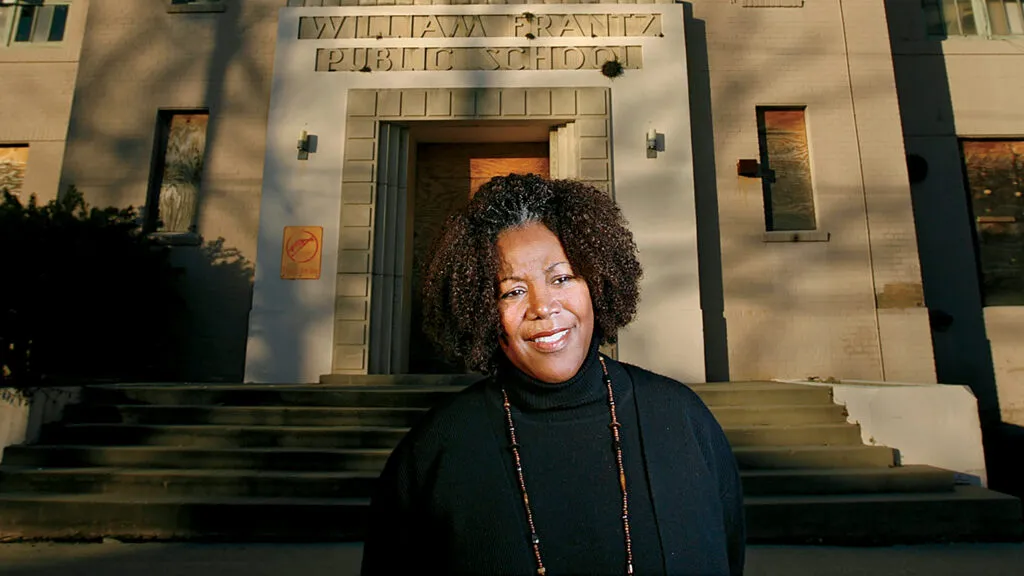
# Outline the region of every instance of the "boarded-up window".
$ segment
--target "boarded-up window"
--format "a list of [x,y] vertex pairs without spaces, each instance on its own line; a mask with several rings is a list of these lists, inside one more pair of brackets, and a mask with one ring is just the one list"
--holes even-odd
[[766,229],[770,231],[810,230],[816,229],[816,221],[804,110],[791,108],[757,108]]
[[155,177],[150,189],[148,217],[150,229],[162,232],[184,233],[194,231],[196,210],[199,199],[204,161],[208,120],[208,112],[165,112],[159,114],[158,149],[153,172]]
[[29,149],[27,145],[0,145],[0,190],[6,190],[15,195],[19,195],[23,188]]
[[974,221],[984,303],[988,306],[1009,305],[1024,305],[1024,141],[962,140],[962,152]]

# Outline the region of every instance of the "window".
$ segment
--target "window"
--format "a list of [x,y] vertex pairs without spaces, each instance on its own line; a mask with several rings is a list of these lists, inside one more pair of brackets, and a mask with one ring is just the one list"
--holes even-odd
[[1024,34],[1024,0],[922,0],[926,19],[927,30],[930,35],[997,36]]
[[55,4],[45,3],[41,0],[18,0],[11,5],[0,7],[0,39],[9,38],[9,45],[33,43],[37,44],[54,43],[61,42],[64,38],[69,8],[68,4]]
[[22,191],[26,169],[29,149],[27,145],[0,145],[0,190],[6,190],[18,196]]
[[208,118],[207,111],[161,111],[158,116],[157,144],[147,209],[147,229],[151,231],[174,233],[187,233],[195,231],[195,215],[200,192],[205,153]]
[[772,231],[816,230],[816,222],[808,146],[803,108],[769,108],[759,107],[757,111],[761,169],[763,187],[766,229]]
[[965,173],[974,223],[976,247],[979,263],[983,299],[985,306],[1010,305],[1024,305],[1024,140],[961,140],[961,147]]

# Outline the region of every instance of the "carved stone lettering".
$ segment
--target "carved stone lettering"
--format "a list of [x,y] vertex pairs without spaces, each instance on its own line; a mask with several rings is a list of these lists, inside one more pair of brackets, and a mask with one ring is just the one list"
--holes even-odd
[[402,48],[402,58],[401,69],[404,71],[421,71],[426,70],[426,49],[422,48]]
[[394,65],[392,58],[392,49],[388,48],[381,48],[376,50],[376,64],[373,68],[380,71],[389,71],[393,69]]
[[527,47],[410,48],[386,47],[362,48],[319,48],[316,57],[316,72],[348,72],[365,71],[378,72],[401,71],[440,71],[463,70],[504,71],[533,70],[571,70],[598,69],[608,61],[618,61],[627,69],[642,69],[642,46],[533,46]]
[[391,28],[391,18],[387,16],[369,16],[368,33],[370,37],[392,37]]
[[417,38],[444,38],[443,33],[436,16],[431,15],[429,16],[413,16],[413,36]]
[[356,16],[312,16],[299,18],[298,36],[300,40],[352,39],[372,38],[409,38],[524,37],[531,33],[534,37],[656,37],[662,34],[662,14],[589,14],[485,15],[378,15]]
[[607,14],[591,14],[589,15],[578,15],[578,17],[586,19],[589,24],[589,29],[585,28],[583,29],[590,34],[586,34],[593,37],[605,37],[609,36],[609,19]]
[[502,49],[498,48],[485,48],[484,52],[488,58],[487,69],[492,70],[500,70],[502,65],[500,58],[500,56]]
[[439,21],[444,37],[450,38],[473,37],[481,37],[485,36],[485,31],[479,16],[443,16],[439,17]]
[[581,49],[574,47],[564,47],[559,49],[561,52],[561,57],[562,69],[582,69],[586,62],[586,57],[584,53]]
[[551,33],[550,29],[552,24],[552,15],[541,14],[534,17],[534,36],[539,37],[546,36],[550,37]]
[[625,36],[648,36],[647,32],[652,26],[654,22],[654,15],[646,14],[635,14],[625,16]]
[[532,19],[528,19],[524,16],[518,16],[514,18],[512,29],[513,27],[512,36],[517,37],[523,37],[532,31]]
[[442,49],[433,48],[428,50],[428,55],[432,53],[432,58],[428,58],[428,69],[439,71],[446,71],[454,69],[453,61],[455,49],[440,48]]
[[525,70],[527,67],[527,48],[509,48],[506,52],[505,69],[510,70]]
[[609,36],[626,36],[625,20],[627,16],[622,14],[608,14],[609,26],[609,30],[608,32]]
[[557,17],[561,19],[559,26],[557,36],[562,37],[580,37],[584,36],[583,28],[573,15],[563,15]]

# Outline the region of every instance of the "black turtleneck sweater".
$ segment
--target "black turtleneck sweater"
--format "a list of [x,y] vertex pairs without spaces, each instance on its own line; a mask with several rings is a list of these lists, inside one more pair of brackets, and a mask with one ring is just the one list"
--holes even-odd
[[[398,446],[383,471],[370,511],[370,527],[364,551],[363,574],[536,574],[536,563],[512,457],[501,394],[502,387],[508,392],[519,442],[524,475],[547,574],[625,574],[626,556],[617,465],[611,439],[608,394],[594,345],[576,376],[562,384],[547,384],[534,379],[505,362],[495,375],[470,387],[430,413]],[[695,394],[680,383],[607,359],[623,443],[635,574],[742,574],[744,540],[742,498],[735,462],[721,429]]]

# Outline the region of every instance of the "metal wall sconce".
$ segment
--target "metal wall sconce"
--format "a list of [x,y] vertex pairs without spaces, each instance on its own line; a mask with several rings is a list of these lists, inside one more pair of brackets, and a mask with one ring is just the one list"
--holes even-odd
[[658,152],[664,151],[664,135],[657,132],[654,128],[650,128],[647,132],[646,137],[646,150],[647,158],[657,158]]
[[316,136],[308,134],[306,130],[301,130],[297,143],[297,156],[298,160],[308,160],[309,154],[316,151]]

